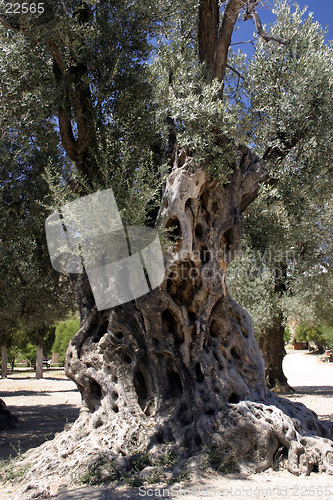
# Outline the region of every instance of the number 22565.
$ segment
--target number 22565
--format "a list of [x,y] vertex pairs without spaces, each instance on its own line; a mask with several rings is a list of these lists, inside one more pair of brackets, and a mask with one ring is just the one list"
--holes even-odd
[[6,14],[29,14],[27,13],[36,14],[43,14],[45,9],[44,8],[44,3],[30,3],[32,4],[24,3],[7,3],[6,2],[5,7]]

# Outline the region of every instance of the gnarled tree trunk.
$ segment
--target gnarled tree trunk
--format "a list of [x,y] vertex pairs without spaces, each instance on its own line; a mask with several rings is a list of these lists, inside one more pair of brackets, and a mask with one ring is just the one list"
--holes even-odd
[[222,186],[184,153],[179,154],[168,178],[160,216],[164,227],[175,227],[180,238],[166,257],[166,276],[162,285],[143,297],[110,310],[97,312],[85,274],[74,279],[82,319],[81,328],[69,344],[66,360],[66,373],[78,386],[83,398],[83,407],[79,418],[69,432],[62,433],[50,443],[43,445],[42,459],[35,453],[28,456],[29,464],[34,458],[36,463],[26,477],[34,477],[35,471],[48,469],[59,474],[77,473],[90,463],[105,463],[126,469],[137,452],[144,451],[153,457],[171,448],[182,460],[205,447],[217,449],[223,461],[236,460],[240,467],[260,471],[272,465],[276,453],[284,449],[289,470],[297,474],[308,473],[315,467],[322,471],[333,472],[333,442],[325,438],[332,437],[332,424],[319,422],[315,414],[300,404],[293,404],[270,393],[265,382],[264,362],[254,336],[250,316],[230,299],[226,287],[226,269],[229,262],[239,250],[242,232],[242,211],[254,198],[259,182],[265,177],[263,162],[245,148],[241,148],[229,183]]

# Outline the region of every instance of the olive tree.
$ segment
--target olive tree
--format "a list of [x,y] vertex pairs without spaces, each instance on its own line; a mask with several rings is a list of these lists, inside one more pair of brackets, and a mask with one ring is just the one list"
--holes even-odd
[[[243,213],[257,196],[260,183],[280,180],[286,167],[292,168],[292,158],[303,153],[305,175],[316,174],[311,155],[318,151],[329,156],[322,134],[331,134],[328,94],[332,86],[331,50],[324,43],[320,28],[307,19],[303,24],[300,12],[293,13],[285,2],[278,3],[276,24],[266,33],[257,12],[258,0],[207,0],[183,2],[103,2],[53,2],[41,16],[1,17],[8,58],[12,57],[12,44],[21,44],[21,61],[27,63],[18,75],[32,84],[28,96],[43,95],[51,118],[57,115],[61,145],[72,166],[66,178],[57,167],[49,171],[57,205],[107,187],[113,187],[124,222],[145,222],[167,232],[169,245],[164,257],[165,278],[162,284],[140,298],[106,310],[97,309],[86,273],[71,276],[80,311],[81,325],[68,346],[65,369],[81,391],[83,408],[75,425],[28,459],[35,462],[27,477],[37,477],[40,470],[51,472],[41,487],[48,489],[56,463],[57,474],[69,474],[88,466],[106,465],[113,470],[130,468],[135,453],[144,452],[152,463],[156,457],[170,451],[185,460],[205,447],[217,449],[224,463],[235,459],[239,466],[261,471],[271,466],[278,449],[284,448],[289,470],[297,474],[313,470],[332,471],[331,424],[318,421],[312,411],[271,394],[266,384],[263,359],[255,339],[249,314],[230,298],[226,284],[226,267],[240,250],[243,227]],[[256,55],[248,66],[243,55],[229,50],[238,17],[254,20],[259,39]],[[43,71],[36,86],[33,71]],[[17,80],[13,84],[17,93],[21,91]],[[164,166],[169,170],[163,183]]]

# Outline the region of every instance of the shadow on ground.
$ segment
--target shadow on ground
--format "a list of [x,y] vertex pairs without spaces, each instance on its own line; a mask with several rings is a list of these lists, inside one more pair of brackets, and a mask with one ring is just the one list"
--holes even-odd
[[146,487],[128,489],[121,491],[115,487],[109,487],[104,489],[97,487],[84,486],[80,488],[69,490],[65,489],[56,496],[51,498],[58,500],[123,500],[121,499],[132,500],[143,498],[170,498],[168,499],[177,498],[181,498],[173,493],[173,488],[176,493],[175,486],[166,486],[163,488],[157,488],[153,486],[148,488]]
[[[30,390],[32,389],[26,390],[5,391],[1,391],[0,396],[1,394],[1,398],[5,400],[7,405],[11,407],[10,403],[7,398],[13,397],[30,396],[48,396],[54,392],[55,393],[59,393],[59,390],[55,389],[41,390]],[[61,393],[67,393],[65,392],[72,393],[73,389],[68,389],[64,390],[61,390]],[[15,407],[13,406],[12,406],[13,409]]]
[[293,386],[293,389],[297,392],[293,393],[287,393],[290,395],[294,397],[305,395],[317,395],[331,397],[333,394],[333,385],[328,385],[330,386]]
[[18,417],[16,428],[5,431],[0,434],[0,460],[6,460],[16,456],[32,448],[38,447],[46,441],[54,438],[55,434],[63,431],[66,424],[74,422],[78,418],[79,410],[78,406],[69,404],[26,406],[15,406],[11,405],[9,408],[12,413]]

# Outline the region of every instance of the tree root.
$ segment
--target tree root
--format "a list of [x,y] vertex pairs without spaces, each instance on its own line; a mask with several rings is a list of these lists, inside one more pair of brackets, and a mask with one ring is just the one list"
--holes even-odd
[[[110,419],[103,417],[103,407],[94,413],[82,409],[80,416],[70,429],[59,434],[52,440],[35,449],[29,450],[16,464],[17,472],[28,467],[25,477],[16,479],[21,485],[17,498],[41,498],[57,492],[57,486],[74,483],[80,483],[88,471],[96,470],[96,464],[104,463],[104,477],[102,473],[96,478],[102,481],[110,481],[126,476],[133,465],[133,458],[141,454],[154,457],[155,462],[165,455],[166,448],[174,453],[178,462],[185,463],[195,454],[208,450],[216,450],[223,464],[235,462],[241,472],[261,472],[271,467],[277,467],[276,458],[278,454],[285,456],[284,467],[294,475],[308,475],[313,471],[333,474],[333,426],[331,422],[319,421],[315,413],[299,403],[294,403],[271,393],[265,402],[242,401],[236,404],[225,404],[217,413],[201,416],[178,434],[175,431],[173,436],[167,431],[175,427],[175,417],[171,414],[156,418],[127,414]],[[183,438],[193,432],[201,439],[196,450],[189,450]]]

